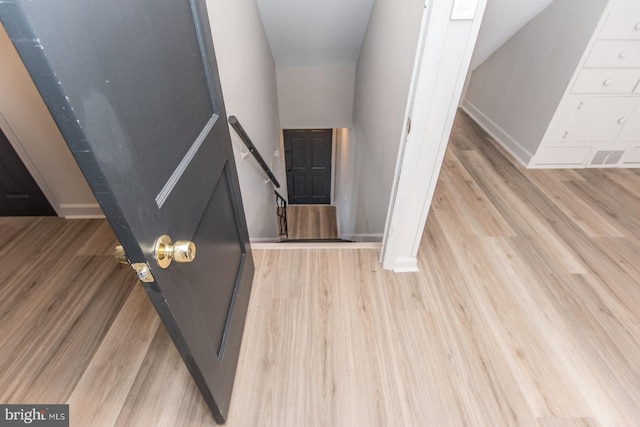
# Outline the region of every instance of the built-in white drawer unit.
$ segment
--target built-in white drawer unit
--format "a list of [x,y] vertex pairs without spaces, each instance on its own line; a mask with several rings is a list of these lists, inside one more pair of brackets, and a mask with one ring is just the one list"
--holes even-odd
[[640,147],[635,147],[629,150],[628,150],[627,154],[623,159],[623,165],[627,167],[636,167],[640,166]]
[[581,165],[586,162],[587,159],[592,150],[590,146],[584,147],[547,147],[541,148],[533,158],[533,164],[537,166],[553,166],[557,167],[568,166]]
[[640,0],[555,0],[474,71],[471,77],[463,107],[510,152],[530,168],[640,167]]
[[585,64],[585,68],[640,68],[640,40],[635,41],[621,40],[597,40],[594,45]]
[[637,107],[631,116],[630,116],[621,136],[621,141],[627,144],[631,142],[634,145],[640,145],[640,107]]
[[640,7],[636,8],[621,8],[613,9],[608,17],[598,38],[602,40],[611,40],[620,39],[625,40],[632,39],[636,39],[640,40]]
[[562,101],[557,111],[557,115],[552,122],[547,133],[549,144],[557,144],[593,142],[606,142],[615,140],[627,123],[640,102],[640,98],[634,97],[620,97],[567,95]]
[[583,69],[580,73],[571,91],[573,93],[615,94],[632,94],[640,79],[640,69],[602,69]]

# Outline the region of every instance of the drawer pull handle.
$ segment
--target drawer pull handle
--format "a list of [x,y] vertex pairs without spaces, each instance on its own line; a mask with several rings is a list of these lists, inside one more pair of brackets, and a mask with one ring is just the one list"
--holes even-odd
[[611,85],[611,79],[608,79],[604,80],[602,84],[603,84],[603,86],[607,87]]
[[620,117],[622,118],[618,119],[617,123],[621,125],[626,123],[627,119],[624,117]]
[[617,56],[621,59],[623,59],[627,57],[627,52],[624,51],[622,52]]
[[634,27],[634,28],[636,31],[640,31],[640,23],[637,23]]

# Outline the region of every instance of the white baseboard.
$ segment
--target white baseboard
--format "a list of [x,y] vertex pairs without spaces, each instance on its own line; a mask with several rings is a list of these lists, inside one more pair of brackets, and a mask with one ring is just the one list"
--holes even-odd
[[505,150],[523,166],[527,167],[533,155],[529,150],[524,147],[497,124],[494,122],[473,104],[465,98],[460,107],[498,143]]
[[419,271],[417,263],[417,258],[401,257],[394,260],[393,265],[393,269],[394,273],[402,273],[417,272]]
[[76,204],[70,203],[68,204],[60,204],[58,211],[59,216],[69,219],[104,219],[105,217],[103,212],[97,203],[86,203],[88,204],[78,203]]

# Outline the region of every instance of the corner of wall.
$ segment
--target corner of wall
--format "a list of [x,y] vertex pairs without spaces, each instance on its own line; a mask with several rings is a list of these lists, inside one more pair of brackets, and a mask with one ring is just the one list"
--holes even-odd
[[507,152],[519,163],[523,166],[526,167],[533,156],[533,154],[522,145],[506,131],[488,117],[470,101],[468,99],[464,99],[459,107],[464,111],[481,127]]

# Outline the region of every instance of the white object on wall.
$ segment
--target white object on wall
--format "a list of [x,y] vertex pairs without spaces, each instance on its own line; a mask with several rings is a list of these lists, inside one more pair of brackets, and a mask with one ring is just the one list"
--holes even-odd
[[471,20],[475,18],[476,11],[478,4],[478,0],[455,0],[451,17],[452,20]]

